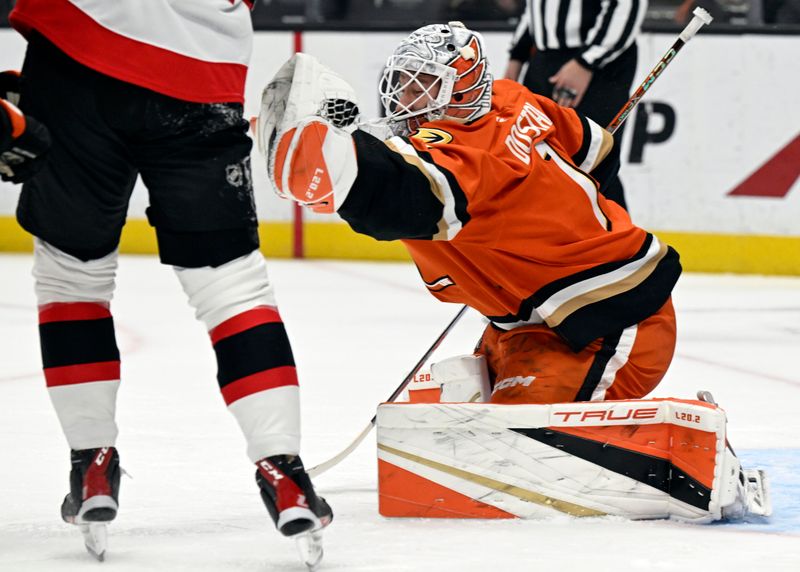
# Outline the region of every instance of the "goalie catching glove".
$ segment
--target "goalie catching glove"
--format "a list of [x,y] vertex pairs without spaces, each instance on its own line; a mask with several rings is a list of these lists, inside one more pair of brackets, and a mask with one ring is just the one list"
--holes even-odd
[[258,147],[266,160],[268,177],[277,194],[320,212],[332,213],[342,205],[357,175],[356,150],[350,134],[354,129],[358,111],[356,96],[351,86],[339,76],[308,54],[298,53],[285,63],[263,91],[261,108],[256,127]]

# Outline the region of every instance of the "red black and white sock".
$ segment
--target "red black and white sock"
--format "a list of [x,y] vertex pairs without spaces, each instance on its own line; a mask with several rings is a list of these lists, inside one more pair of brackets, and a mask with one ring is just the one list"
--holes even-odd
[[239,424],[247,441],[248,455],[253,462],[278,454],[298,455],[300,442],[299,391],[293,355],[284,325],[277,310],[273,290],[268,278],[266,264],[262,255],[257,250],[217,267],[176,268],[176,273],[198,317],[207,326],[217,358],[219,384],[225,402]]
[[261,306],[241,313],[223,322],[210,331],[218,365],[218,379],[223,398],[242,429],[248,444],[248,454],[254,461],[265,457],[264,453],[297,453],[299,446],[299,398],[298,381],[291,346],[283,323],[275,307]]
[[118,434],[115,419],[116,396],[120,381],[120,357],[115,338],[113,319],[107,302],[53,302],[39,307],[39,331],[45,379],[49,394],[70,447],[77,450],[113,445]]

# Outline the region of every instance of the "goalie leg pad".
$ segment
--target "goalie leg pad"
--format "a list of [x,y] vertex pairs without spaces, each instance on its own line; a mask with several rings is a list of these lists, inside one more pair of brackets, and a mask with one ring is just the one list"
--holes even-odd
[[739,462],[726,445],[726,414],[719,408],[702,402],[676,399],[657,399],[542,405],[510,405],[458,403],[423,404],[381,404],[377,413],[380,512],[385,516],[509,518],[547,518],[558,512],[579,516],[615,515],[633,519],[669,518],[698,523],[769,513],[769,496],[763,472],[741,470]]

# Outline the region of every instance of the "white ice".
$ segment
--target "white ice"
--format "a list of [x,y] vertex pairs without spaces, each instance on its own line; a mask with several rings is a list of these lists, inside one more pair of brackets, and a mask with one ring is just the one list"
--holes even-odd
[[[109,551],[104,564],[92,561],[82,548],[78,531],[60,521],[58,508],[68,486],[69,456],[41,376],[29,255],[2,255],[0,265],[0,570],[37,572],[85,570],[126,571],[302,571],[292,543],[278,535],[261,504],[237,426],[226,411],[216,386],[214,357],[205,331],[194,319],[172,271],[150,257],[122,257],[113,307],[124,362],[118,410],[122,464],[132,477],[123,479],[120,516],[109,528]],[[709,389],[728,413],[730,442],[747,464],[766,466],[772,478],[775,514],[767,523],[697,526],[663,522],[628,522],[612,519],[580,520],[561,516],[545,522],[418,519],[386,519],[377,514],[375,435],[346,460],[317,479],[317,488],[331,503],[337,516],[326,534],[326,554],[321,570],[360,571],[630,571],[800,570],[800,279],[684,274],[674,296],[679,322],[679,343],[673,366],[654,396],[693,397],[697,389]],[[311,466],[342,450],[370,420],[377,404],[390,394],[458,310],[455,306],[438,303],[424,290],[412,265],[305,261],[270,261],[271,274],[298,363],[303,399],[303,458]],[[435,355],[440,357],[470,352],[482,328],[480,319],[473,314],[464,319]]]

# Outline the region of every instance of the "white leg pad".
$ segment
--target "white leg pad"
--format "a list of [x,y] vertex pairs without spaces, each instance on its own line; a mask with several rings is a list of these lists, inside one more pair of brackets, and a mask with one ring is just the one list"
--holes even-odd
[[299,388],[295,386],[283,386],[246,396],[230,404],[229,409],[236,419],[244,435],[248,445],[247,452],[249,458],[254,463],[266,457],[280,454],[297,455],[300,449],[300,425]]
[[70,255],[35,237],[34,242],[34,263],[33,274],[35,278],[35,290],[39,306],[55,302],[110,302],[113,296],[118,257],[118,250],[102,258],[85,262]]
[[210,330],[226,320],[241,313],[259,306],[276,306],[273,289],[269,281],[265,260],[259,251],[254,251],[249,254],[217,267],[187,268],[175,267],[175,271],[189,299],[189,303],[196,311],[196,316]]
[[70,448],[76,450],[111,446],[115,446],[118,432],[115,416],[116,397],[119,386],[119,380],[113,380],[49,387],[48,391]]
[[[557,513],[584,516],[614,515],[634,519],[668,518],[698,523],[749,516],[768,516],[771,510],[766,475],[758,470],[741,470],[740,462],[726,445],[726,417],[724,411],[703,402],[670,398],[664,399],[547,404],[435,403],[384,403],[378,407],[376,423],[379,465],[379,512],[385,516],[477,516],[481,518],[550,518]],[[411,487],[407,478],[396,478],[399,469],[419,476]],[[461,495],[451,502],[441,493],[442,486]],[[393,499],[384,505],[380,499]]]
[[491,394],[487,364],[484,356],[472,354],[452,357],[433,364],[431,370],[434,380],[441,385],[441,402],[488,402]]

